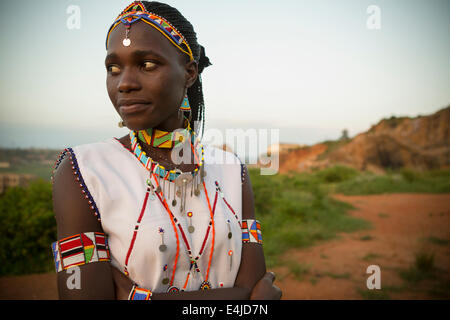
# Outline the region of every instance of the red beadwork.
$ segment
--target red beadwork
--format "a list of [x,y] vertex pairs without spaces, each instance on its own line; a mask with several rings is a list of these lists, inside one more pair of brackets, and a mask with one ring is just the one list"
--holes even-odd
[[127,269],[129,258],[133,249],[139,226],[140,223],[142,219],[146,208],[149,195],[150,191],[150,188],[147,188],[144,200],[143,206],[142,206],[140,214],[137,221],[135,225],[135,230],[134,230],[132,239],[126,256],[125,265],[125,272]]

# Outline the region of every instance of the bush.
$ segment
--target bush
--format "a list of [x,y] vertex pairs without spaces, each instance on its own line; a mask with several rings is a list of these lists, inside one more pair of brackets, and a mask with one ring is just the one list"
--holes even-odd
[[56,238],[56,223],[53,212],[52,203],[52,191],[51,183],[40,180],[32,182],[28,187],[15,187],[7,189],[5,193],[0,197],[0,215],[2,219],[0,226],[1,241],[0,242],[0,259],[2,262],[0,266],[0,275],[14,275],[32,273],[46,272],[54,270],[50,245]]
[[400,173],[404,180],[410,183],[414,182],[412,181],[417,181],[420,177],[419,173],[407,168],[404,168],[400,170]]
[[337,183],[352,179],[352,178],[356,177],[359,173],[357,170],[349,167],[343,166],[335,166],[333,167],[327,168],[320,171],[319,171],[315,174],[319,181],[325,183]]

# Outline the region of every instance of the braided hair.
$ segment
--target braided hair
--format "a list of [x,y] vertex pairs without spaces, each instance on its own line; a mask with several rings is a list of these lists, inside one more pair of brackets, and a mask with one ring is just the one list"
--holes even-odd
[[201,122],[201,136],[204,131],[205,116],[204,113],[205,109],[202,86],[201,74],[205,68],[211,65],[209,59],[205,54],[205,48],[198,43],[196,34],[192,25],[177,9],[166,4],[154,1],[141,1],[146,10],[162,17],[172,24],[184,37],[188,43],[192,51],[194,59],[198,64],[198,76],[195,82],[187,91],[188,98],[191,108],[192,116],[190,121],[190,125],[194,130],[194,122],[196,121]]

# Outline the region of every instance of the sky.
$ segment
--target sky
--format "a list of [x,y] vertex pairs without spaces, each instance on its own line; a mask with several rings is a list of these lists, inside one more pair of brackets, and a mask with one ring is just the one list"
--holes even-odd
[[[206,130],[234,128],[249,129],[279,129],[279,140],[283,143],[311,144],[340,137],[344,128],[353,136],[368,129],[383,118],[393,116],[413,116],[430,114],[450,104],[450,0],[317,0],[241,1],[181,0],[165,2],[175,7],[193,24],[198,37],[213,65],[205,69],[202,75],[206,109]],[[21,0],[20,5],[13,1],[0,1],[0,39],[1,43],[0,76],[0,147],[63,148],[128,134],[127,128],[118,128],[119,117],[112,105],[106,92],[105,39],[107,30],[116,17],[130,1],[98,0],[45,0],[39,1]],[[73,8],[79,10],[79,28],[67,27],[74,16]]]

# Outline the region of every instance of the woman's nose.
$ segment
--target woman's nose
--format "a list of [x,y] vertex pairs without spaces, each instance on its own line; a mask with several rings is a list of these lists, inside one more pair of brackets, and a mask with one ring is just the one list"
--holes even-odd
[[138,90],[142,87],[141,86],[135,73],[131,68],[125,68],[122,72],[120,80],[118,84],[118,91],[121,92],[126,92],[134,90]]

